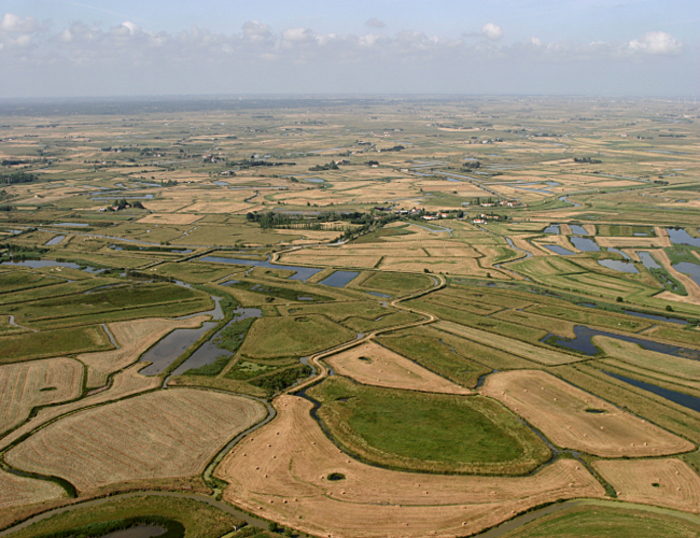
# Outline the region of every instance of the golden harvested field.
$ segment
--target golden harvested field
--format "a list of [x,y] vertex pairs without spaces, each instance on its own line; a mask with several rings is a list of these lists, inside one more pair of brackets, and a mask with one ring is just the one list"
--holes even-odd
[[[236,446],[216,470],[216,475],[230,484],[223,497],[253,513],[316,535],[353,538],[368,537],[422,537],[428,535],[440,537],[465,536],[498,523],[534,506],[559,499],[604,496],[603,488],[579,463],[572,460],[561,460],[528,477],[505,477],[449,476],[392,471],[366,465],[348,457],[328,439],[310,415],[312,403],[302,398],[286,395],[274,400],[278,415],[273,421]],[[334,481],[327,480],[329,473],[342,473],[346,479]]]
[[109,328],[120,347],[112,351],[84,354],[76,357],[88,366],[88,373],[87,386],[92,388],[104,386],[109,375],[127,367],[133,363],[154,344],[173,330],[180,328],[190,328],[199,327],[201,323],[207,320],[209,316],[197,316],[192,318],[177,320],[155,318],[135,320],[108,324]]
[[618,498],[624,501],[662,506],[679,510],[696,513],[700,512],[700,477],[683,461],[674,458],[631,461],[598,461],[593,463],[594,468],[616,489]]
[[481,344],[501,350],[541,364],[550,365],[566,364],[579,361],[581,358],[554,350],[545,348],[503,336],[493,334],[488,332],[447,321],[439,321],[434,326],[439,329]]
[[471,394],[472,391],[451,382],[438,375],[433,373],[410,360],[373,342],[369,342],[324,359],[338,374],[346,376],[364,384],[400,389],[453,394]]
[[83,408],[100,404],[154,389],[161,385],[161,379],[155,376],[151,377],[141,375],[137,372],[143,365],[137,364],[115,375],[110,386],[107,390],[99,390],[89,396],[66,404],[48,407],[41,410],[24,424],[0,440],[0,449],[4,449],[12,443],[41,425],[53,420],[60,416]]
[[294,265],[328,266],[335,267],[344,267],[366,269],[373,268],[381,260],[381,256],[365,256],[333,255],[331,250],[327,255],[315,254],[311,254],[304,252],[293,252],[280,256],[279,263]]
[[664,237],[605,237],[597,236],[596,240],[600,247],[611,248],[624,248],[629,247],[652,248],[661,248],[670,247],[671,243],[668,236]]
[[33,407],[43,406],[77,398],[82,394],[83,366],[75,360],[66,358],[54,358],[0,366],[0,434],[17,426],[27,419]]
[[11,507],[38,503],[60,498],[65,496],[65,490],[60,486],[52,482],[27,478],[8,473],[0,470],[0,510]]
[[142,224],[156,224],[179,225],[189,225],[198,220],[202,217],[198,215],[169,213],[167,214],[150,214],[138,220],[137,223]]
[[[620,409],[545,372],[538,370],[518,370],[493,374],[488,377],[481,390],[483,394],[495,398],[520,415],[541,431],[556,445],[604,457],[638,457],[667,455],[692,450],[695,445],[683,439]],[[599,412],[587,412],[592,409]]]
[[247,398],[200,390],[183,388],[154,392],[73,414],[46,427],[12,449],[6,455],[7,462],[20,469],[60,476],[71,482],[81,493],[116,483],[144,479],[189,477],[201,473],[208,462],[227,441],[265,417],[266,411],[263,405]]

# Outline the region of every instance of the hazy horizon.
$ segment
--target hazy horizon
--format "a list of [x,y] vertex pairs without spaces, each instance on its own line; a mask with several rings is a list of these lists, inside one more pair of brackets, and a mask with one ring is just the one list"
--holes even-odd
[[194,5],[185,2],[87,1],[6,0],[0,13],[0,68],[5,75],[0,81],[0,98],[128,97],[306,95],[324,96],[351,95],[504,95],[632,97],[695,97],[700,83],[700,50],[698,6],[689,1],[610,0],[500,0],[486,3],[437,1],[430,4],[395,0],[322,3],[318,0],[304,0],[294,5],[267,0],[237,7],[221,0],[204,0]]

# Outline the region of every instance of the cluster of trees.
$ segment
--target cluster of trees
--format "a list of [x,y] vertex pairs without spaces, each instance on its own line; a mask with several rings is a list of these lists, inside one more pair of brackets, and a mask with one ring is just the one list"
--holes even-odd
[[405,149],[405,146],[401,145],[396,145],[392,147],[384,149],[380,149],[380,152],[396,152],[401,151]]
[[226,166],[229,167],[238,167],[242,169],[250,168],[255,167],[263,167],[286,166],[284,165],[293,166],[297,163],[293,162],[272,162],[265,160],[257,160],[253,158],[248,159],[244,159],[236,161],[227,161]]
[[342,240],[350,240],[354,237],[358,237],[374,230],[382,227],[401,218],[398,214],[387,214],[378,219],[376,219],[370,215],[353,223],[362,224],[358,227],[354,228],[348,228],[340,238]]
[[124,198],[120,200],[115,200],[112,206],[108,207],[108,210],[117,211],[123,210],[127,208],[145,209],[140,201],[129,202]]
[[585,157],[581,158],[575,157],[573,162],[579,163],[594,164],[598,164],[602,163],[602,161],[598,159],[594,159],[589,157]]
[[15,210],[15,207],[11,205],[0,205],[0,212],[10,212]]
[[14,172],[9,174],[0,174],[0,184],[7,184],[7,185],[23,183],[29,183],[34,181],[38,178],[35,174],[23,172]]
[[334,170],[338,170],[339,168],[336,163],[335,161],[330,161],[329,163],[322,165],[316,165],[312,167],[309,168],[310,171],[319,171]]
[[288,213],[275,212],[271,212],[257,213],[249,212],[246,216],[247,221],[251,223],[258,223],[263,229],[278,228],[323,229],[323,223],[329,223],[341,221],[348,221],[352,224],[365,225],[375,221],[371,214],[359,212],[337,213],[339,212],[321,212],[316,215]]
[[474,170],[478,169],[481,165],[480,161],[476,160],[477,161],[469,161],[465,162],[462,164],[462,168],[466,170]]

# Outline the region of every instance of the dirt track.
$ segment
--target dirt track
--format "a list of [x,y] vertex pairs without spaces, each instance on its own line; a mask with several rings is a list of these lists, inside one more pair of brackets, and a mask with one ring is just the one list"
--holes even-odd
[[[577,450],[604,457],[635,457],[667,455],[692,450],[693,444],[652,424],[632,415],[545,372],[537,370],[518,370],[497,373],[488,377],[481,392],[498,400],[527,420],[546,435],[552,442],[561,447]],[[598,410],[603,412],[587,412],[586,409]]]
[[[326,437],[309,413],[313,404],[305,399],[283,394],[274,403],[279,415],[273,421],[237,445],[217,469],[216,475],[230,483],[224,494],[225,499],[253,513],[319,536],[368,537],[422,537],[428,534],[449,537],[476,532],[539,504],[574,497],[600,497],[605,494],[598,482],[575,460],[562,460],[529,477],[491,477],[431,475],[392,471],[370,466],[349,458]],[[326,477],[333,472],[343,474],[345,479],[330,482]]]
[[433,373],[410,360],[373,342],[368,342],[327,358],[326,361],[337,373],[354,379],[360,383],[384,387],[430,392],[454,394],[471,394],[472,391],[449,381]]

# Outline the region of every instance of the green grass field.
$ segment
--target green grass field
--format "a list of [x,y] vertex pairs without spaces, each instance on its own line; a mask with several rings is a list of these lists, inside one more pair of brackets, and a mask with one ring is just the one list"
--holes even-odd
[[111,521],[142,517],[156,516],[177,521],[185,527],[184,538],[217,538],[244,524],[241,519],[200,501],[183,498],[152,496],[145,494],[130,498],[113,500],[94,506],[82,508],[50,517],[11,534],[12,538],[34,538],[48,534],[64,532],[90,525]]
[[345,378],[333,377],[307,391],[309,395],[322,403],[319,415],[339,442],[352,452],[371,462],[392,467],[433,472],[447,472],[497,474],[520,474],[531,470],[548,459],[551,453],[541,440],[510,412],[492,400],[479,396],[468,397],[420,393],[358,385]]
[[596,538],[693,538],[700,535],[700,518],[680,513],[675,514],[667,510],[657,510],[621,503],[617,506],[596,504],[592,502],[577,507],[567,508],[561,511],[545,516],[523,526],[516,530],[503,534],[501,538],[571,538],[575,537]]
[[101,326],[97,325],[74,327],[36,332],[25,332],[21,334],[0,337],[0,364],[15,362],[31,359],[58,356],[113,349],[111,342]]
[[355,333],[318,314],[267,317],[259,319],[252,326],[245,341],[240,350],[241,354],[253,358],[265,358],[299,356],[307,355],[353,339]]
[[413,328],[390,335],[379,337],[378,341],[383,345],[394,351],[411,359],[428,369],[458,384],[468,387],[474,387],[481,375],[488,373],[490,369],[470,360],[464,355],[459,354],[456,349],[446,342],[438,335],[422,328]]

